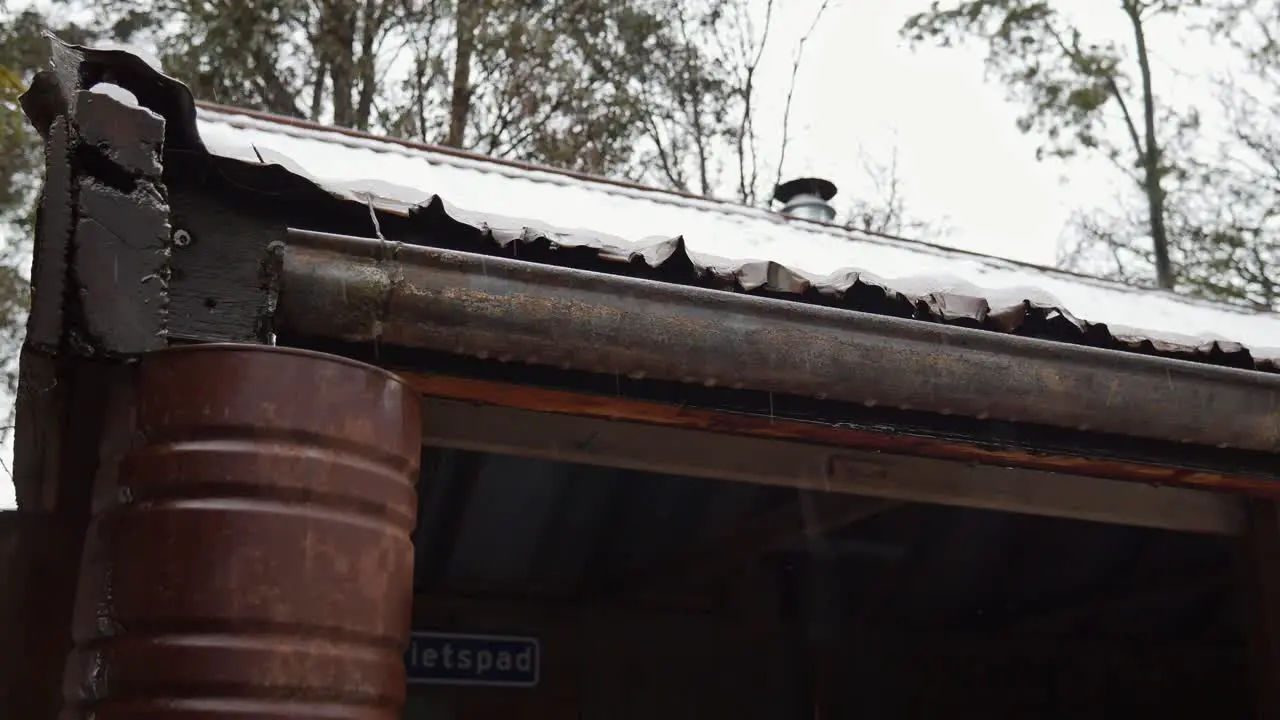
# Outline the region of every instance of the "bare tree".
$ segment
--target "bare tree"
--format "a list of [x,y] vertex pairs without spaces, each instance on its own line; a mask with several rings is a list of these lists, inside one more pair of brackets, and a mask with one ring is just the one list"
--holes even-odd
[[872,234],[893,237],[919,239],[939,239],[949,234],[951,229],[945,222],[929,221],[915,215],[908,206],[898,164],[898,147],[894,145],[887,160],[880,160],[871,156],[863,147],[859,151],[861,167],[870,186],[867,194],[850,202],[847,207],[846,227]]
[[1216,160],[1197,176],[1198,234],[1189,250],[1195,253],[1189,267],[1189,280],[1200,294],[1237,300],[1266,309],[1280,309],[1280,0],[1227,0],[1211,26],[1212,36],[1235,50],[1243,63],[1241,74],[1218,77],[1222,102],[1230,129]]
[[775,185],[781,184],[783,175],[787,149],[789,142],[790,120],[795,88],[803,59],[804,50],[807,43],[830,4],[829,0],[823,0],[814,15],[807,29],[798,42],[792,63],[789,83],[784,108],[776,180]]
[[756,76],[768,42],[774,16],[774,0],[766,0],[762,28],[757,36],[748,3],[735,3],[737,21],[735,34],[739,39],[735,49],[740,60],[735,73],[738,91],[742,101],[735,141],[739,183],[738,190],[739,200],[745,204],[756,205],[759,179],[759,141],[755,121],[755,108]]
[[651,68],[650,81],[643,86],[643,106],[646,119],[642,160],[660,183],[678,190],[711,196],[734,197],[745,204],[755,204],[759,196],[761,153],[756,122],[757,74],[774,24],[774,0],[766,0],[763,6],[749,0],[668,0],[665,13],[673,36],[665,49],[668,60],[662,68]]
[[[1123,232],[1146,234],[1153,275],[1157,287],[1174,288],[1179,272],[1171,258],[1172,239],[1168,226],[1170,185],[1180,171],[1172,148],[1200,125],[1194,108],[1180,112],[1161,106],[1152,69],[1148,28],[1156,19],[1181,17],[1201,6],[1203,0],[1118,0],[1114,12],[1128,27],[1133,41],[1127,46],[1105,41],[1091,41],[1060,11],[1058,3],[1041,0],[969,0],[943,8],[936,2],[929,11],[910,17],[902,32],[915,43],[928,41],[947,46],[968,38],[987,42],[987,65],[1028,109],[1018,122],[1019,130],[1039,133],[1044,139],[1040,156],[1068,157],[1084,151],[1102,156],[1131,182],[1144,207],[1143,221]],[[1079,238],[1091,243],[1097,234],[1086,227]]]

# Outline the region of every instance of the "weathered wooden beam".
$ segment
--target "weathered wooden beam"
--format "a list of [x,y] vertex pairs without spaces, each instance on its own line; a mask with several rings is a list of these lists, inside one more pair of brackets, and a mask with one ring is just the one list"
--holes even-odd
[[82,545],[83,522],[50,511],[0,511],[0,718],[53,718],[58,716],[62,670],[71,642],[70,619],[76,583],[76,570]]
[[22,356],[15,445],[15,484],[19,491],[19,510],[8,517],[22,529],[0,575],[0,605],[7,606],[0,622],[9,632],[0,632],[0,718],[56,718],[61,702],[63,669],[72,644],[71,624],[78,574],[96,481],[115,471],[116,462],[131,439],[131,370],[125,365],[70,357],[58,361],[28,346]]
[[[7,565],[8,580],[0,584],[9,613],[1,622],[18,630],[0,644],[0,717],[54,717],[58,714],[64,665],[72,643],[71,621],[77,577],[96,479],[109,472],[130,440],[131,367],[113,359],[163,347],[167,271],[168,215],[159,162],[166,126],[159,114],[96,91],[58,55],[59,72],[42,72],[22,102],[45,139],[46,176],[38,215],[32,265],[33,301],[20,366],[14,449],[14,478],[22,537]],[[69,50],[55,42],[55,53]]]
[[165,121],[161,116],[142,107],[127,104],[111,96],[85,89],[76,91],[72,123],[78,131],[77,164],[78,177],[76,222],[73,234],[70,269],[71,301],[65,310],[78,323],[69,328],[78,350],[86,354],[133,355],[166,347],[169,270],[170,212],[161,178],[160,153],[165,135]]
[[1155,486],[1175,486],[1239,492],[1280,499],[1280,482],[1264,478],[1228,474],[1205,469],[1146,463],[1122,459],[1074,456],[969,442],[961,439],[930,437],[729,412],[636,399],[437,374],[401,372],[407,382],[425,396],[479,403],[507,408],[556,413],[607,420],[623,420],[652,425],[706,431],[743,437],[788,440],[866,451],[909,455],[968,463],[1030,469],[1080,476],[1130,481]]
[[1239,498],[1183,488],[1161,487],[1021,469],[1012,469],[882,453],[859,452],[835,445],[736,435],[640,422],[603,421],[598,417],[558,414],[426,397],[427,416],[450,418],[450,422],[424,428],[424,442],[432,445],[698,477],[919,502],[924,502],[1205,533],[1236,534],[1242,529],[1242,510]]

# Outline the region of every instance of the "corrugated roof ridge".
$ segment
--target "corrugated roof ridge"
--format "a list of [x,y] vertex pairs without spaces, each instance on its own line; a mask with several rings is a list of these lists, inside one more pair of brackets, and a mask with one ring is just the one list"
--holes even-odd
[[323,134],[337,136],[336,142],[380,152],[399,152],[414,156],[424,155],[478,172],[500,174],[533,182],[555,182],[559,179],[578,181],[599,187],[600,192],[641,200],[783,225],[811,233],[856,239],[886,246],[908,245],[915,249],[939,256],[957,255],[970,258],[995,268],[1024,268],[1089,284],[1137,294],[1160,294],[1183,304],[1231,311],[1243,315],[1265,315],[1273,312],[1190,296],[1160,289],[1140,287],[1076,272],[895,235],[869,232],[836,224],[798,218],[786,218],[770,211],[720,199],[710,198],[574,171],[493,157],[462,150],[391,137],[253,110],[197,101],[198,111],[212,114],[233,125],[230,116],[246,118],[286,134]]

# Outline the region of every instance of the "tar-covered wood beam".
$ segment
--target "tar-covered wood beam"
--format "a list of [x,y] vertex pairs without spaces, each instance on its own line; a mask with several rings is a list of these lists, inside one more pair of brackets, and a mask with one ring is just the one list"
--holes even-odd
[[1002,468],[883,453],[869,453],[813,443],[746,437],[705,431],[490,406],[427,397],[426,417],[448,417],[450,422],[424,427],[424,442],[438,446],[626,468],[679,475],[841,493],[1214,534],[1236,534],[1242,529],[1242,506],[1239,498],[1183,488],[1162,487],[1028,470]]
[[57,718],[65,660],[72,645],[71,620],[76,583],[95,479],[111,469],[130,439],[131,369],[121,364],[81,359],[58,361],[29,346],[23,351],[15,439],[15,484],[19,491],[19,509],[9,517],[20,529],[0,582],[7,613],[0,621],[10,632],[0,635],[0,718]]
[[128,403],[132,392],[131,369],[123,357],[163,347],[168,215],[159,164],[166,124],[159,115],[94,89],[90,80],[64,64],[66,47],[55,43],[55,55],[62,72],[41,72],[22,102],[45,139],[45,180],[37,219],[32,268],[33,301],[19,367],[14,452],[14,481],[19,509],[13,517],[21,529],[6,568],[4,625],[19,629],[0,644],[0,717],[49,718],[58,716],[63,670],[72,641],[71,619],[76,581],[95,479],[110,469],[129,439]]
[[891,408],[1216,447],[1269,452],[1280,450],[1280,376],[1137,355],[745,295],[377,240],[292,231],[284,253],[276,327],[300,336],[413,348],[691,384],[716,385]]
[[71,642],[69,623],[84,525],[75,516],[43,511],[0,511],[0,718],[54,718],[58,716],[62,670]]
[[160,152],[165,134],[165,120],[157,114],[90,89],[77,91],[74,101],[74,125],[80,131],[76,151],[80,166],[88,171],[79,178],[76,225],[72,238],[71,267],[72,300],[67,310],[82,322],[80,341],[88,346],[87,351],[116,355],[131,355],[165,347],[169,244],[169,209],[161,182]]
[[42,72],[23,99],[24,108],[45,136],[47,179],[40,208],[32,276],[35,290],[28,344],[50,353],[69,351],[81,355],[131,355],[165,347],[171,212],[162,178],[166,123],[163,116],[132,101],[126,92],[100,78],[78,73],[79,49],[52,41],[52,63],[59,70]]
[[[53,482],[60,465],[71,463],[66,449],[57,449],[63,413],[84,415],[83,409],[71,409],[74,377],[88,370],[78,367],[81,358],[120,358],[164,347],[168,248],[168,208],[161,178],[161,157],[167,124],[159,114],[96,90],[97,86],[73,71],[75,50],[54,41],[54,62],[68,71],[40,73],[21,101],[45,140],[45,178],[36,226],[32,271],[33,298],[20,371],[15,446],[15,482],[19,506],[30,510],[56,507],[53,495],[67,490]],[[80,387],[74,393],[96,392],[96,388]]]

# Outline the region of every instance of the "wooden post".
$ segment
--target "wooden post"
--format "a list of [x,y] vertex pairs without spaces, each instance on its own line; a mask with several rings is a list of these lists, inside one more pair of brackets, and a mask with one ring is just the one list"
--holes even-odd
[[51,512],[0,511],[0,680],[0,716],[7,718],[54,718],[59,704],[59,687],[70,636],[68,629],[82,529],[74,521]]
[[1280,503],[1268,500],[1251,500],[1248,509],[1248,526],[1242,542],[1241,563],[1242,591],[1246,621],[1244,626],[1251,653],[1252,674],[1255,691],[1255,716],[1260,720],[1280,720]]
[[64,665],[71,646],[70,620],[95,475],[117,457],[128,430],[127,405],[117,402],[132,392],[130,373],[121,365],[79,359],[58,361],[28,347],[22,357],[21,389],[18,395],[15,452],[15,482],[20,510],[4,514],[9,533],[0,562],[0,704],[0,718],[56,718]]
[[[113,431],[130,426],[113,412],[131,402],[131,376],[127,358],[165,346],[168,214],[161,182],[160,152],[166,132],[162,117],[105,95],[87,92],[79,72],[47,72],[38,75],[22,105],[45,140],[45,169],[31,269],[33,299],[20,366],[14,445],[14,480],[19,512],[12,520],[17,526],[3,571],[4,613],[0,620],[7,626],[0,649],[0,717],[44,719],[57,716],[64,663],[71,647],[70,618],[92,491],[100,471],[114,466],[116,442],[129,440]],[[70,69],[75,50],[61,45],[61,68]]]

